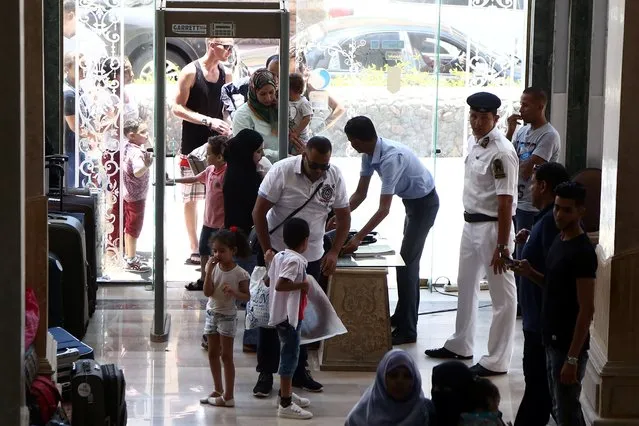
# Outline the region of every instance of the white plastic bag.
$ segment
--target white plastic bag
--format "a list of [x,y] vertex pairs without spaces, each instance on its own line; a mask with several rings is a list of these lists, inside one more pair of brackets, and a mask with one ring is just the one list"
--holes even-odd
[[304,312],[304,319],[301,326],[301,344],[307,344],[331,338],[335,336],[347,333],[347,330],[338,316],[330,301],[318,283],[312,276],[308,275],[307,278],[311,287],[308,296],[308,303]]
[[268,327],[269,317],[269,289],[264,283],[264,279],[267,273],[267,269],[262,266],[256,266],[251,274],[249,291],[250,293],[250,299],[247,303],[246,310],[245,329],[252,329],[260,327]]

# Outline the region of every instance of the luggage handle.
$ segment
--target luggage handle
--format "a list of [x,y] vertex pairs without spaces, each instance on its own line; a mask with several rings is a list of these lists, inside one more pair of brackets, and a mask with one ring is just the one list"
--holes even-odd
[[[65,181],[64,176],[65,172],[64,167],[53,159],[55,161],[51,164],[45,164],[45,169],[57,169],[60,173],[59,187],[60,205],[60,211],[63,211],[64,182]],[[45,159],[48,157],[64,157],[64,161],[68,161],[68,157],[55,155],[45,157]]]

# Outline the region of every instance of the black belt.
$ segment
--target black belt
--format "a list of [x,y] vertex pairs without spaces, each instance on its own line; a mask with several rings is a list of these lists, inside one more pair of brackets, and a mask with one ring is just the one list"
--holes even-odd
[[465,222],[471,223],[488,222],[497,222],[499,218],[495,217],[492,217],[484,214],[474,213],[470,213],[464,212],[464,218]]

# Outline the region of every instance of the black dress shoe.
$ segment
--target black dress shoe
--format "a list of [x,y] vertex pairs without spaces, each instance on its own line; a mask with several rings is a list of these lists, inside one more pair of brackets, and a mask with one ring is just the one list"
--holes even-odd
[[506,374],[508,372],[498,372],[490,370],[482,366],[478,363],[470,367],[471,372],[476,376],[481,377],[488,377],[502,375]]
[[412,343],[416,343],[416,336],[408,336],[402,333],[399,329],[395,329],[392,333],[392,345],[395,346]]
[[436,349],[427,349],[424,354],[431,358],[444,359],[470,360],[474,356],[463,356],[455,353],[443,347]]

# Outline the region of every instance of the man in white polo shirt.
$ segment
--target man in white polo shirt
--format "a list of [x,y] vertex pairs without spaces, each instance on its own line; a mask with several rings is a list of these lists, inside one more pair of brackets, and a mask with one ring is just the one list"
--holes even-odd
[[[333,146],[326,137],[315,136],[308,141],[305,152],[301,155],[282,160],[273,165],[265,177],[259,189],[258,196],[253,212],[254,226],[266,261],[270,261],[276,252],[286,249],[283,239],[283,227],[279,226],[290,214],[310,200],[295,216],[306,220],[310,229],[309,247],[303,254],[308,261],[307,273],[319,281],[320,274],[329,275],[334,272],[339,252],[344,244],[350,228],[350,216],[349,201],[343,177],[339,169],[329,164]],[[257,371],[261,374],[253,391],[255,397],[266,397],[272,392],[273,374],[277,372],[279,363],[279,340],[276,330],[260,328],[259,332],[257,356],[258,360]],[[301,346],[297,369],[293,377],[293,386],[314,392],[322,392],[323,386],[315,381],[306,369],[307,351],[306,346]],[[324,254],[324,237],[326,221],[331,210],[335,213],[338,223],[334,243],[330,251]],[[268,232],[277,228],[273,233]]]

